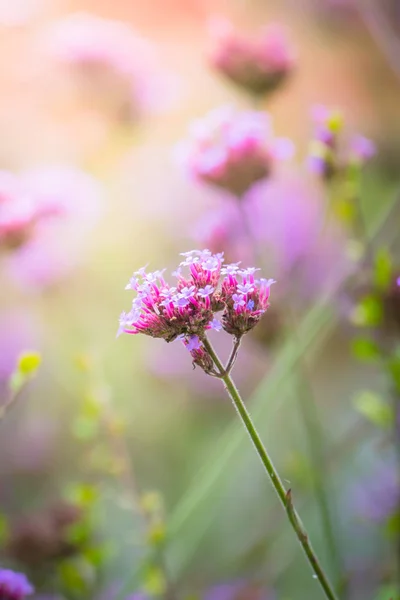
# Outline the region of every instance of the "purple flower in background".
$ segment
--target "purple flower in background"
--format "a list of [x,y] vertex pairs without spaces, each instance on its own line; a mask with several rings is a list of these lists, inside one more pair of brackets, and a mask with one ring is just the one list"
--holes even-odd
[[145,112],[156,110],[168,104],[170,98],[171,84],[160,70],[160,60],[152,44],[135,31],[127,24],[121,21],[106,19],[86,12],[72,14],[53,24],[45,37],[45,45],[57,63],[70,68],[82,90],[88,92],[89,100],[104,109],[109,110],[128,123]]
[[360,135],[355,135],[350,141],[350,156],[353,160],[362,164],[370,159],[375,155],[376,151],[375,145],[372,141],[365,137]]
[[372,141],[360,135],[349,136],[345,135],[343,114],[338,110],[318,105],[313,108],[312,116],[314,131],[308,158],[308,164],[310,171],[322,178],[328,180],[343,172],[350,166],[361,166],[375,155],[375,146]]
[[[285,274],[283,286],[295,286],[296,293],[302,293],[307,296],[333,288],[347,275],[352,267],[344,251],[343,231],[332,221],[328,224],[324,224],[324,204],[326,200],[323,195],[323,190],[313,181],[295,173],[290,173],[256,185],[244,198],[240,207],[226,199],[222,199],[217,207],[209,210],[194,227],[194,237],[197,243],[204,245],[214,252],[224,250],[226,258],[232,262],[241,259],[248,261],[254,260],[254,242],[259,253],[263,255],[271,272]],[[243,212],[247,218],[247,228],[243,224]],[[296,277],[288,276],[295,268],[297,272]],[[248,229],[252,232],[253,242],[249,236]],[[234,271],[237,265],[230,267]],[[324,235],[320,234],[324,227]]]
[[36,220],[33,230],[23,244],[7,255],[6,266],[13,279],[22,285],[41,287],[51,284],[66,275],[82,258],[90,236],[88,234],[98,219],[102,195],[101,185],[89,175],[72,167],[55,166],[53,167],[33,169],[19,175],[20,185],[28,191],[37,212],[44,216],[40,220]]
[[240,580],[238,581],[228,582],[217,585],[209,589],[203,596],[203,600],[273,600],[273,596],[271,592],[260,586],[244,580]]
[[280,87],[294,69],[296,60],[296,54],[284,28],[277,24],[270,25],[260,29],[258,36],[245,35],[235,29],[230,21],[220,18],[214,18],[210,24],[210,31],[212,43],[209,59],[211,66],[218,72],[238,86],[252,94],[259,96],[271,93]]
[[379,468],[376,468],[372,476],[357,485],[353,492],[353,498],[354,506],[358,513],[362,518],[380,523],[392,516],[399,510],[400,504],[400,479],[398,467],[395,464],[389,463],[382,463]]
[[32,586],[24,574],[15,572],[7,569],[0,569],[0,600],[23,600],[28,596],[32,594],[34,590]]
[[212,110],[201,120],[196,121],[192,124],[189,141],[180,146],[179,153],[185,166],[197,180],[223,189],[240,199],[257,181],[270,177],[278,161],[288,159],[293,154],[293,145],[290,140],[274,138],[270,116],[262,112],[252,111],[239,111],[229,106]]

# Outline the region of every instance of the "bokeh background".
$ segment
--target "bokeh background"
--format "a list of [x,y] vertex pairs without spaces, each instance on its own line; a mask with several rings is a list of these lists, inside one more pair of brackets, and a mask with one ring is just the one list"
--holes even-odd
[[[246,339],[233,374],[244,395],[260,431],[296,502],[326,569],[334,577],[335,568],[328,550],[313,487],[313,464],[299,406],[299,356],[323,431],[323,467],[343,575],[343,597],[366,600],[395,598],[399,559],[398,496],[396,456],[390,428],[379,416],[360,414],[355,397],[387,397],[387,381],[378,367],[360,362],[351,350],[356,328],[351,319],[354,301],[340,286],[355,266],[349,251],[352,235],[341,222],[331,222],[324,236],[319,235],[324,198],[322,188],[305,175],[307,150],[312,134],[310,110],[315,103],[342,108],[347,127],[372,139],[378,150],[362,175],[362,209],[374,249],[384,245],[398,260],[400,136],[400,8],[396,0],[288,0],[284,1],[246,0],[100,0],[68,2],[61,0],[0,1],[0,166],[64,205],[63,218],[47,223],[37,239],[23,247],[2,249],[0,299],[0,377],[5,399],[8,379],[22,350],[40,351],[43,365],[1,423],[0,458],[1,563],[29,573],[41,597],[111,599],[141,591],[165,598],[165,572],[168,576],[170,597],[205,598],[216,585],[241,581],[261,587],[266,598],[317,600],[323,597],[302,555],[255,454],[219,384],[192,366],[184,346],[140,336],[115,338],[119,313],[129,305],[131,294],[123,289],[132,273],[140,267],[175,269],[179,253],[215,241],[214,220],[227,226],[221,242],[231,259],[252,260],[245,241],[234,234],[235,206],[229,196],[190,179],[176,156],[175,146],[186,137],[191,122],[221,104],[251,109],[248,97],[212,70],[208,61],[209,19],[217,15],[229,18],[243,31],[256,31],[260,25],[278,22],[286,26],[297,53],[296,66],[287,84],[258,106],[272,115],[276,134],[293,139],[297,153],[289,165],[254,191],[254,202],[264,202],[265,275],[277,280],[263,325]],[[124,93],[113,79],[88,82],[84,72],[77,74],[57,57],[57,27],[76,11],[122,21],[147,41],[127,58],[137,73],[137,104],[125,106]],[[57,545],[61,526],[50,532],[49,513],[57,507],[73,527]],[[254,587],[240,592],[218,588],[210,598],[262,598]],[[145,496],[153,534],[148,536],[149,519],[138,508],[142,495],[150,491],[160,495]],[[289,336],[285,325],[289,309],[294,321]],[[153,552],[166,527],[166,544]],[[64,515],[68,500],[78,513]],[[224,355],[228,352],[221,337],[216,342]],[[119,43],[116,37],[104,51]]]

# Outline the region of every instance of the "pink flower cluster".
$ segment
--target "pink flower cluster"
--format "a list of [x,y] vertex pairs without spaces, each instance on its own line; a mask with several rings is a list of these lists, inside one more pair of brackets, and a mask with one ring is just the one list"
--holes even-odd
[[29,240],[39,222],[51,216],[56,216],[59,212],[58,207],[47,205],[37,199],[27,184],[22,179],[10,172],[2,171],[0,173],[0,250],[14,250],[20,247]]
[[367,161],[375,155],[375,147],[372,141],[360,135],[356,135],[352,137],[347,141],[343,139],[343,135],[344,123],[342,114],[336,109],[331,109],[321,105],[316,105],[312,112],[312,118],[314,125],[314,132],[313,141],[310,149],[309,162],[310,169],[323,178],[328,180],[340,173],[347,168],[351,166],[361,166]]
[[[45,39],[47,47],[57,62],[72,68],[82,86],[88,86],[92,99],[106,107],[113,109],[121,116],[129,120],[146,111],[159,108],[160,96],[163,103],[168,95],[166,81],[157,67],[159,61],[155,55],[152,44],[138,34],[125,23],[121,21],[105,19],[98,16],[83,12],[69,15],[59,22],[53,25]],[[152,73],[157,71],[159,76],[153,78]]]
[[[173,274],[177,280],[176,285],[170,286],[163,277],[164,270],[147,273],[144,267],[135,273],[126,287],[137,292],[130,311],[121,313],[118,334],[123,333],[135,334],[141,333],[158,338],[163,338],[168,342],[180,338],[191,353],[195,363],[203,366],[208,359],[202,344],[205,333],[208,329],[224,330],[238,339],[255,326],[269,306],[270,287],[274,280],[255,279],[256,268],[240,269],[239,263],[223,265],[223,254],[212,254],[208,249],[190,251],[182,254],[185,258]],[[216,317],[216,313],[223,311],[221,321]]]
[[295,68],[296,54],[284,28],[276,24],[262,28],[258,36],[246,36],[237,31],[229,21],[224,19],[213,19],[210,29],[213,44],[210,53],[210,60],[211,66],[235,84],[254,95],[260,95],[268,94],[279,88]]
[[84,247],[88,240],[88,231],[98,218],[102,194],[101,186],[94,178],[78,169],[61,166],[53,166],[44,168],[35,168],[17,175],[7,172],[0,172],[0,249],[4,255],[4,263],[11,276],[20,283],[38,286],[48,285],[61,277],[82,257]]
[[182,161],[194,177],[200,181],[224,189],[239,199],[257,182],[268,177],[272,174],[277,161],[289,158],[293,153],[293,143],[287,139],[274,137],[271,120],[268,114],[256,111],[239,111],[227,106],[213,110],[202,119],[194,122],[190,132],[190,140],[180,146],[180,154]]

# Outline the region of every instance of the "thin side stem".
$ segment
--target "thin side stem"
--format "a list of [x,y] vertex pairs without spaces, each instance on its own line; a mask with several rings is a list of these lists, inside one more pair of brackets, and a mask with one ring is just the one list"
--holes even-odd
[[208,339],[205,336],[202,340],[205,347],[221,374],[221,378],[242,422],[248,433],[263,464],[286,513],[290,523],[301,545],[309,563],[324,592],[326,597],[330,600],[338,600],[330,582],[322,567],[316,554],[312,547],[307,533],[294,506],[291,489],[286,490],[283,483],[268,454],[258,434],[250,416],[236,387],[229,374],[225,372],[224,366],[217,355]]
[[230,373],[236,361],[241,342],[241,337],[236,337],[238,338],[235,338],[230,357],[229,358],[227,364],[225,368],[225,373],[228,374]]
[[20,395],[25,387],[27,381],[25,381],[24,384],[15,391],[11,390],[10,389],[8,397],[6,400],[0,407],[0,424],[8,412],[12,407],[18,399]]

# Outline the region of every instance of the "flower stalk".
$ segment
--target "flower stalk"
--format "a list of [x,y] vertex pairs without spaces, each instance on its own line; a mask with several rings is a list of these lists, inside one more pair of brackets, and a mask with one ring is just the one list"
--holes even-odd
[[240,394],[233,381],[228,370],[223,364],[214,350],[208,338],[204,336],[201,341],[208,354],[212,359],[219,374],[219,378],[223,381],[225,388],[231,399],[238,413],[240,418],[250,437],[286,513],[290,523],[300,543],[310,565],[324,592],[326,597],[330,600],[338,600],[331,584],[321,565],[319,560],[310,542],[309,537],[294,506],[292,493],[291,489],[286,490],[284,485],[258,433],[240,395]]

